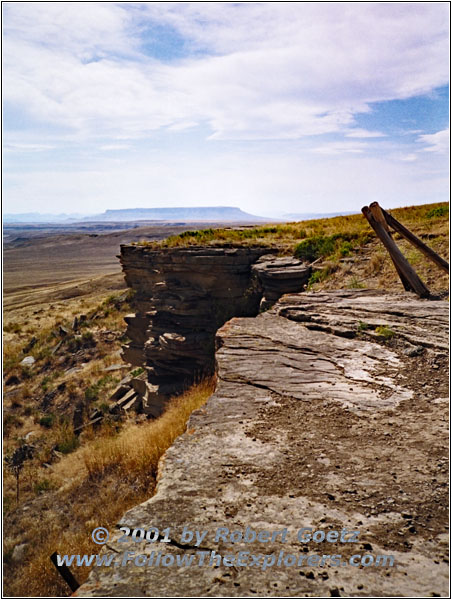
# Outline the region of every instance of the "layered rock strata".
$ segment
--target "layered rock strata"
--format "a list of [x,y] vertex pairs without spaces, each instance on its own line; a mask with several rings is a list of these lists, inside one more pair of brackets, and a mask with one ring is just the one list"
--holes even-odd
[[141,409],[154,417],[160,413],[167,398],[181,391],[199,377],[212,374],[215,368],[214,343],[216,330],[233,316],[254,316],[258,313],[261,300],[265,294],[267,306],[286,292],[301,290],[308,280],[310,268],[293,259],[265,258],[272,251],[268,248],[218,248],[198,247],[152,250],[146,246],[121,246],[121,261],[127,283],[135,292],[133,303],[137,313],[126,316],[127,336],[132,340],[124,349],[123,358],[135,366],[145,366],[147,373],[147,382],[139,383],[140,389],[136,390],[142,401]]
[[261,303],[261,309],[265,310],[272,306],[283,294],[294,292],[299,292],[308,282],[311,272],[311,268],[297,259],[290,257],[262,256],[252,267],[252,272],[257,275],[263,289],[263,297]]
[[[76,595],[83,597],[273,597],[420,597],[448,595],[448,493],[448,409],[447,344],[448,306],[447,302],[420,300],[410,294],[388,295],[362,290],[331,293],[285,295],[272,309],[254,318],[232,318],[217,334],[218,387],[205,406],[191,415],[185,435],[180,436],[161,460],[156,494],[148,501],[128,511],[118,522],[132,529],[170,528],[170,543],[119,541],[116,533],[102,553],[117,555],[115,568],[95,567]],[[345,542],[327,532],[360,531],[354,542]],[[184,529],[206,533],[201,544],[182,538]],[[242,566],[210,557],[242,553]],[[276,533],[246,542],[243,536],[248,526],[255,532]],[[369,565],[378,556],[393,557],[394,565]],[[367,566],[352,566],[348,561],[354,556],[367,557]],[[177,564],[177,556],[192,556],[193,564]],[[165,565],[155,566],[157,553],[167,556]],[[274,562],[263,569],[263,556],[275,556]],[[125,551],[130,552],[131,560],[120,567]],[[218,528],[228,529],[229,535],[217,537]],[[309,530],[323,532],[309,540]],[[322,564],[308,556],[327,557]],[[200,566],[200,552],[205,552],[205,563]],[[252,566],[251,555],[261,558]],[[297,539],[301,528],[308,531]],[[340,555],[339,563],[329,560]]]

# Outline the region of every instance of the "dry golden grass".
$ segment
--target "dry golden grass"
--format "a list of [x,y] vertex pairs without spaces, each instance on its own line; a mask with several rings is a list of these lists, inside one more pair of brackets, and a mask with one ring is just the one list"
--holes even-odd
[[175,438],[183,432],[187,420],[191,412],[203,404],[205,398],[212,393],[212,382],[208,381],[198,385],[189,392],[172,400],[162,416],[147,427],[137,424],[129,426],[115,438],[107,438],[100,440],[96,440],[84,446],[83,457],[90,478],[99,478],[110,472],[133,472],[136,478],[147,477],[155,474],[159,458],[171,444]]
[[[100,548],[91,541],[90,533],[95,527],[102,526],[111,530],[125,511],[150,497],[154,490],[159,459],[178,436],[184,432],[188,418],[192,411],[203,405],[214,389],[214,380],[207,380],[193,387],[184,394],[172,400],[164,414],[158,419],[139,425],[126,425],[118,435],[112,437],[111,432],[104,430],[103,436],[98,433],[79,450],[63,458],[49,476],[50,485],[59,489],[46,492],[28,504],[28,511],[19,509],[8,514],[7,521],[14,524],[15,537],[5,537],[5,593],[11,596],[69,596],[69,590],[49,560],[50,555],[57,550],[61,554],[96,554]],[[25,560],[20,564],[14,564],[11,557],[14,546],[23,542],[28,543]],[[85,567],[74,567],[74,574],[79,582],[83,582],[90,570]]]

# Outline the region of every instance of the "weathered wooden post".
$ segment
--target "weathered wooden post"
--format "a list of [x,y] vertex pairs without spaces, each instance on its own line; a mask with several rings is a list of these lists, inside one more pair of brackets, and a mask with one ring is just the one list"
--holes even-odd
[[[430,296],[429,290],[418,276],[399,249],[387,230],[388,227],[378,204],[376,202],[373,211],[367,206],[363,207],[362,211],[364,215],[389,253],[391,258],[405,288],[405,289],[414,291],[422,298],[426,298]],[[383,220],[384,224],[380,221]]]
[[[382,210],[378,203],[374,202],[369,207],[373,217],[384,229],[387,233],[390,238],[392,239],[388,224],[387,223],[382,212]],[[404,287],[406,291],[414,291],[413,287],[405,276],[398,262],[393,260],[394,265],[396,269]]]
[[[449,271],[449,264],[416,236],[405,227],[390,214],[380,207],[379,207],[387,223],[391,227],[416,247],[438,266],[448,273]],[[379,203],[373,203],[370,205],[371,211],[373,205]]]

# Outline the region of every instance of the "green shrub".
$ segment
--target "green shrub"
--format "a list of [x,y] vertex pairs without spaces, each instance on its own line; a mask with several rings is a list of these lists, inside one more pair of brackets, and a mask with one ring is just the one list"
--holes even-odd
[[72,429],[70,426],[62,427],[60,439],[56,445],[56,449],[60,452],[64,454],[68,454],[72,452],[78,448],[80,443],[78,437],[74,434]]
[[77,352],[81,347],[82,345],[81,335],[77,337],[73,337],[68,340],[67,345],[68,350],[73,353]]
[[334,252],[334,244],[330,237],[318,236],[313,236],[306,239],[296,246],[294,254],[298,259],[312,262],[320,257],[326,257]]
[[54,425],[55,421],[55,415],[51,414],[50,414],[42,416],[39,421],[39,425],[40,425],[46,428],[50,428]]
[[449,207],[447,206],[442,206],[429,210],[426,214],[426,218],[431,219],[431,218],[440,217],[444,216],[449,214]]
[[359,279],[355,276],[353,276],[349,281],[347,285],[347,288],[352,289],[361,289],[366,287],[363,283],[359,281]]
[[396,335],[395,332],[388,327],[386,326],[378,326],[375,330],[376,333],[380,336],[386,339],[389,339]]
[[5,332],[12,333],[20,333],[21,331],[21,327],[18,323],[14,322],[11,322],[5,325],[4,325],[3,329]]
[[136,377],[140,375],[144,372],[144,368],[142,367],[138,367],[138,368],[132,371],[131,374],[132,377]]
[[340,256],[345,256],[351,253],[354,246],[351,241],[358,245],[365,244],[368,240],[367,236],[349,233],[341,233],[329,236],[315,235],[307,238],[297,245],[294,252],[295,257],[308,262],[312,262],[319,258],[325,258],[336,254]]
[[46,491],[52,490],[56,487],[54,483],[47,479],[42,479],[34,485],[34,491],[36,495],[38,495]]
[[85,393],[85,399],[89,401],[98,400],[99,398],[99,394],[102,388],[111,383],[112,384],[118,383],[118,379],[115,378],[111,375],[106,375],[98,380],[95,384],[86,388]]
[[98,386],[95,384],[93,385],[88,387],[85,391],[85,399],[89,401],[93,401],[98,399],[99,394],[99,390]]
[[85,346],[87,344],[92,345],[93,343],[95,344],[93,332],[88,330],[89,331],[84,331],[82,334],[82,342]]
[[353,250],[353,245],[348,241],[344,241],[339,248],[339,252],[342,257],[344,257],[350,255]]
[[308,281],[307,289],[311,289],[311,288],[314,284],[322,282],[326,280],[327,278],[331,273],[331,271],[329,267],[327,267],[321,270],[317,270],[312,273]]

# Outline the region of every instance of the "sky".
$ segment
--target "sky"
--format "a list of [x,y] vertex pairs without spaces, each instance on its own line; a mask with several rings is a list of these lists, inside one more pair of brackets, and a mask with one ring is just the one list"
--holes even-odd
[[375,200],[386,208],[449,200],[449,4],[445,2],[290,3],[278,2],[117,2],[3,2],[3,209],[5,213],[97,213],[116,208],[193,206],[237,206],[253,214],[276,217],[289,213],[354,211]]

